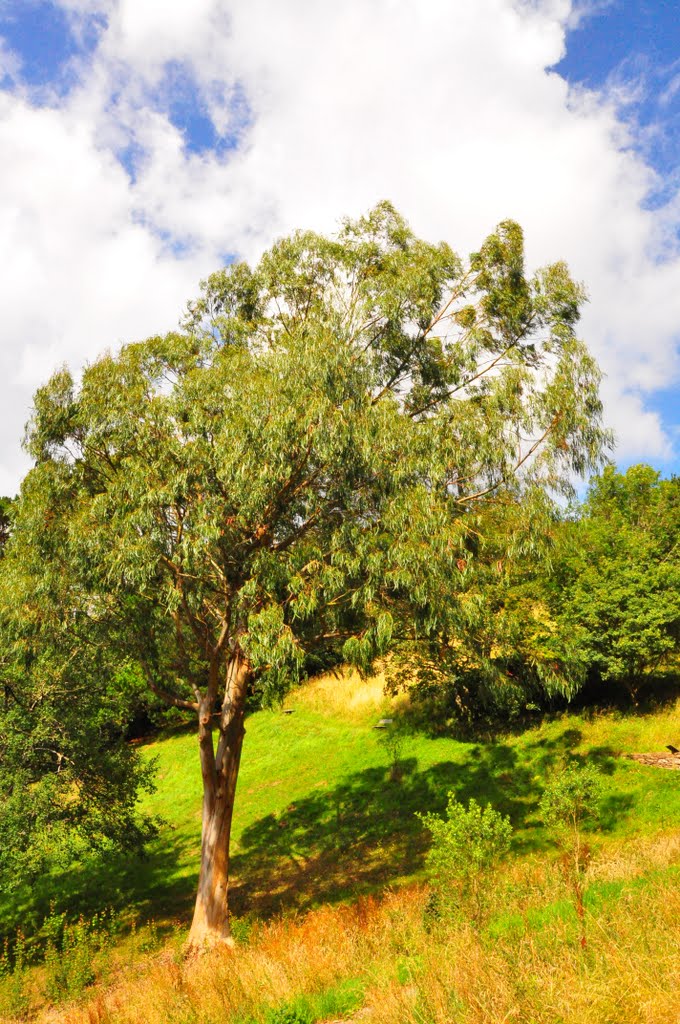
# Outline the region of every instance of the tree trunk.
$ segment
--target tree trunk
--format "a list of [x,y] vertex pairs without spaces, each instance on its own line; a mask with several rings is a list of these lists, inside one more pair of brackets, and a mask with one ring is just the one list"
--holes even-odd
[[228,903],[229,846],[235,793],[243,738],[245,733],[244,720],[246,691],[251,672],[248,663],[241,655],[234,655],[228,665],[224,700],[220,716],[217,754],[213,750],[211,685],[199,711],[199,745],[203,784],[202,844],[198,888],[193,919],[187,945],[192,949],[200,949],[222,943],[231,944]]

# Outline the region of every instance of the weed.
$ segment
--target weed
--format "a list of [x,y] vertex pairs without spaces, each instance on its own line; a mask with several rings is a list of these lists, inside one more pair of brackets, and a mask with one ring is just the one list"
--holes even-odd
[[100,937],[94,932],[89,924],[81,917],[73,924],[64,924],[60,941],[52,938],[48,943],[45,955],[46,978],[45,991],[47,998],[55,1002],[61,999],[79,997],[94,980],[93,957],[100,945]]
[[314,1018],[311,1010],[306,1004],[306,1000],[298,1000],[295,1004],[278,1008],[268,1013],[265,1019],[265,1024],[314,1024]]
[[237,943],[241,945],[247,945],[251,938],[256,928],[256,919],[251,915],[245,915],[241,917],[232,916],[230,919],[230,925],[232,936]]
[[403,721],[399,719],[391,719],[380,733],[378,742],[387,755],[389,763],[389,779],[393,782],[400,782],[403,772],[402,758],[408,733]]

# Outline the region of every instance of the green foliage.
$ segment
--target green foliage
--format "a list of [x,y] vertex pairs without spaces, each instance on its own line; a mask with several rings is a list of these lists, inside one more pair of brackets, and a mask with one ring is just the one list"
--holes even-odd
[[559,843],[570,845],[583,829],[597,821],[603,786],[601,770],[595,764],[587,763],[583,765],[569,765],[553,775],[549,780],[542,795],[540,803],[540,812],[544,822]]
[[[28,630],[18,625],[7,605],[0,610],[3,628],[0,637],[0,666],[4,660],[4,703],[0,720],[0,890],[6,891],[69,863],[88,851],[119,847],[133,854],[156,833],[156,823],[138,813],[137,795],[153,786],[154,766],[142,760],[137,750],[121,742],[129,714],[129,692],[122,683],[124,673],[87,618],[75,621],[68,604],[62,611],[55,602],[49,614],[37,615]],[[35,595],[24,594],[18,574],[3,581],[12,584],[11,599],[25,602],[23,612]]]
[[[0,585],[3,677],[11,695],[3,726],[10,767],[0,789],[7,848],[22,850],[24,829],[45,840],[30,870],[38,870],[54,829],[68,840],[138,845],[149,829],[135,814],[136,793],[147,781],[134,754],[121,748],[121,719],[135,703],[130,684],[141,678],[157,697],[200,720],[203,780],[218,793],[217,775],[239,767],[234,738],[244,715],[246,694],[271,705],[295,682],[309,657],[345,658],[365,672],[388,650],[425,648],[430,663],[477,633],[481,681],[494,658],[477,613],[491,569],[478,552],[484,536],[498,558],[521,553],[534,524],[546,516],[546,492],[573,493],[572,475],[598,465],[611,437],[600,425],[599,370],[574,331],[584,294],[561,262],[527,277],[521,228],[505,221],[467,261],[446,245],[421,241],[387,202],[328,239],[307,231],[277,242],[254,269],[239,263],[210,276],[179,331],[127,346],[88,365],[78,382],[63,368],[36,394],[25,446],[36,464],[22,485]],[[507,508],[521,509],[522,527],[511,526]],[[216,753],[209,731],[216,727],[221,734]]]
[[[110,910],[103,911],[86,920],[82,915],[70,922],[65,912],[56,910],[53,905],[37,934],[26,940],[22,929],[18,929],[12,940],[6,935],[0,959],[0,1012],[21,1013],[29,1008],[29,988],[35,989],[35,979],[39,978],[42,997],[50,1002],[56,1003],[81,996],[85,989],[95,981],[95,968],[97,957],[111,949],[112,943],[118,938],[121,926],[119,918]],[[43,965],[30,986],[30,968],[41,959]]]
[[489,870],[509,851],[512,834],[512,827],[509,820],[489,805],[482,807],[471,797],[467,808],[450,792],[445,819],[430,813],[417,815],[432,835],[432,845],[427,859],[440,907],[449,911],[459,909],[469,913],[478,921],[485,912]]
[[7,937],[5,938],[0,956],[0,1012],[6,1012],[19,1016],[23,1016],[29,1008],[30,1001],[27,990],[27,973],[28,961],[25,938],[20,928],[17,932],[11,948]]
[[469,539],[465,557],[457,563],[456,623],[449,611],[450,632],[402,646],[388,664],[388,683],[393,690],[407,688],[418,706],[421,720],[440,732],[452,727],[477,727],[483,722],[496,726],[572,697],[584,683],[585,667],[573,638],[559,627],[555,613],[543,591],[561,528],[558,512],[545,496],[522,502],[505,493],[499,496],[497,505],[476,517],[476,537]]
[[[97,615],[106,603],[136,623],[137,657],[151,686],[189,703],[208,672],[206,658],[228,621],[230,650],[237,646],[248,656],[262,697],[277,696],[296,678],[302,660],[318,648],[334,649],[364,670],[392,645],[399,623],[416,637],[465,634],[467,609],[458,603],[462,559],[467,561],[480,514],[496,523],[492,498],[509,489],[534,507],[545,487],[570,491],[570,473],[596,464],[609,436],[599,427],[598,371],[573,331],[582,294],[561,263],[527,279],[520,227],[505,221],[466,265],[448,246],[419,241],[389,204],[381,204],[364,219],[346,223],[336,240],[302,232],[277,243],[254,270],[239,264],[211,276],[185,320],[186,332],[148,340],[91,364],[77,388],[65,370],[37,394],[27,444],[37,463],[32,488],[46,515],[58,517],[69,571],[96,600]],[[502,552],[510,540],[498,520],[495,547]],[[536,437],[530,454],[515,437]]]
[[333,1019],[343,1019],[361,1006],[366,983],[357,978],[346,978],[335,986],[318,992],[299,996],[291,1002],[271,1010],[265,1015],[265,1024],[316,1024],[316,1022]]
[[94,982],[93,957],[99,946],[95,931],[81,918],[71,926],[63,925],[60,935],[50,936],[45,952],[46,984],[44,989],[48,999],[53,1002],[81,995],[84,989]]
[[295,1004],[291,1005],[287,1005],[271,1011],[266,1015],[265,1024],[314,1024],[314,1019],[305,999],[303,998],[297,1000]]
[[[453,632],[445,644],[419,644],[411,657],[419,666],[420,679],[414,693],[434,727],[473,726],[485,720],[494,725],[542,708],[563,707],[587,682],[596,698],[624,688],[637,704],[647,682],[652,687],[654,674],[673,666],[680,642],[680,485],[677,479],[664,480],[648,466],[634,466],[620,474],[611,466],[592,480],[587,500],[560,515],[554,507],[505,499],[502,516],[496,509],[490,518],[478,517],[479,540],[466,560],[462,560],[458,599],[467,619],[467,631]],[[410,679],[411,668],[405,651],[392,662],[393,686]]]
[[646,675],[659,669],[680,645],[680,479],[663,480],[648,466],[632,466],[623,475],[611,467],[592,481],[589,494],[578,520],[565,524],[563,545],[555,561],[555,575],[547,590],[562,634],[571,636],[576,656],[595,679],[624,685],[636,701]]
[[0,558],[3,554],[5,545],[9,537],[11,530],[13,507],[14,503],[12,499],[5,497],[0,497]]
[[587,945],[585,903],[586,873],[591,857],[591,851],[583,836],[584,829],[597,822],[602,791],[601,770],[594,764],[578,765],[572,764],[554,774],[545,789],[540,802],[540,810],[545,824],[562,852],[561,866],[573,894],[574,903],[580,927],[581,946],[585,949]]

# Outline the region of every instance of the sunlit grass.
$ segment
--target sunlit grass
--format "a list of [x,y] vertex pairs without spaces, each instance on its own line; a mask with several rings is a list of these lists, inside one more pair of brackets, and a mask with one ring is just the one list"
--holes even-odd
[[[602,828],[590,837],[595,853],[591,874],[590,907],[606,917],[608,904],[626,905],[627,893],[680,887],[676,866],[680,857],[680,772],[656,769],[625,759],[625,752],[663,751],[667,742],[680,746],[680,705],[669,705],[653,713],[575,712],[546,717],[526,727],[466,741],[416,732],[404,739],[397,781],[391,777],[389,759],[375,725],[381,717],[398,718],[406,712],[405,701],[385,698],[382,679],[363,681],[352,675],[328,675],[291,694],[284,708],[257,712],[249,716],[235,813],[231,897],[239,936],[277,917],[355,901],[392,887],[423,881],[427,836],[414,812],[443,809],[449,789],[464,801],[474,796],[481,803],[489,802],[511,818],[514,828],[512,856],[504,871],[506,890],[523,892],[524,911],[497,916],[495,928],[503,941],[525,943],[523,928],[541,929],[543,921],[569,919],[570,905],[550,871],[556,855],[538,817],[538,802],[548,774],[569,760],[594,761],[602,767],[605,789]],[[161,939],[181,935],[189,919],[198,870],[201,796],[197,744],[192,729],[181,729],[142,745],[142,756],[158,760],[158,791],[144,800],[144,807],[165,821],[145,860],[105,855],[74,864],[60,874],[42,878],[0,909],[7,927],[21,923],[29,935],[49,910],[50,900],[75,916],[114,906],[123,925],[155,919]],[[129,969],[147,940],[122,941],[106,956],[106,969]],[[328,974],[328,985],[356,975],[356,965]],[[299,994],[292,983],[279,997]],[[159,979],[175,969],[161,963]],[[492,1020],[472,1015],[460,1020]]]
[[[546,719],[522,731],[496,735],[487,742],[468,742],[416,733],[406,738],[400,755],[403,768],[401,783],[389,780],[387,756],[374,725],[384,715],[399,717],[405,701],[385,698],[382,677],[365,681],[352,674],[322,676],[289,697],[283,710],[260,711],[249,717],[235,812],[233,901],[238,915],[254,909],[257,914],[314,906],[327,899],[348,899],[360,892],[378,891],[385,884],[422,878],[425,837],[414,811],[443,808],[450,788],[464,801],[473,796],[509,814],[515,828],[515,852],[550,848],[536,810],[546,775],[571,758],[597,761],[605,774],[605,817],[599,844],[613,847],[636,836],[649,837],[671,829],[680,819],[680,773],[653,769],[625,759],[623,753],[662,749],[680,735],[680,704],[647,715],[604,712],[567,713]],[[201,791],[194,734],[185,732],[148,744],[144,754],[159,758],[159,787],[147,806],[168,821],[157,848],[170,841],[178,852],[171,877],[189,905],[198,867]],[[154,907],[155,916],[163,916],[163,904]]]
[[[405,701],[385,698],[382,678],[364,681],[351,674],[328,674],[292,693],[282,709],[260,711],[249,715],[234,819],[232,900],[237,916],[249,913],[262,917],[282,910],[307,909],[325,901],[349,899],[395,883],[422,878],[426,836],[414,812],[443,809],[449,789],[464,801],[473,796],[509,815],[515,829],[514,852],[520,854],[550,849],[536,810],[547,774],[570,758],[597,761],[605,774],[605,818],[599,845],[612,846],[639,836],[652,837],[676,827],[680,816],[680,772],[658,770],[625,759],[621,754],[664,749],[666,742],[680,744],[680,704],[671,705],[650,715],[615,712],[572,712],[546,718],[524,729],[470,742],[415,733],[405,739],[400,755],[400,782],[391,780],[387,755],[374,724],[383,716],[399,717]],[[0,907],[0,919],[9,931],[20,922],[29,934],[48,911],[51,899],[74,914],[89,914],[110,905],[139,920],[154,918],[163,926],[189,916],[197,874],[200,843],[201,786],[196,737],[190,727],[154,740],[141,747],[143,756],[157,759],[157,792],[143,800],[143,807],[164,819],[160,834],[144,860],[106,855],[75,864],[62,873],[44,878]]]
[[508,863],[496,876],[491,895],[492,915],[486,927],[476,928],[462,920],[430,921],[424,914],[428,889],[412,885],[378,899],[367,897],[349,906],[325,906],[297,919],[281,919],[256,927],[233,951],[216,952],[184,963],[172,948],[142,961],[81,1004],[48,1013],[39,1020],[67,1024],[263,1024],[285,1020],[322,1021],[350,1017],[366,1024],[499,1024],[502,1020],[539,1024],[665,1024],[676,1019],[677,986],[680,975],[680,888],[676,848],[672,850],[662,842],[653,859],[660,865],[645,874],[630,873],[616,884],[591,881],[586,907],[587,949],[581,949],[576,918],[554,866],[542,856]]

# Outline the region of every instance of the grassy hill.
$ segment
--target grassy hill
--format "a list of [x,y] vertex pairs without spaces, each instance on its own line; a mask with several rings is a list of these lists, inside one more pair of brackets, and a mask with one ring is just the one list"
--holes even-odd
[[[281,928],[299,928],[291,913],[312,911],[309,922],[346,911],[327,907],[423,880],[427,835],[414,812],[443,810],[449,790],[465,801],[472,797],[509,815],[514,827],[512,858],[504,871],[493,935],[518,955],[527,929],[543,934],[548,920],[553,938],[572,927],[570,906],[554,870],[555,853],[538,815],[538,803],[548,774],[569,759],[598,763],[605,777],[602,827],[595,839],[589,901],[606,916],[613,907],[626,908],[628,927],[634,913],[631,892],[678,954],[678,933],[669,934],[657,915],[669,913],[669,893],[680,889],[680,773],[647,767],[621,757],[623,753],[662,750],[668,742],[680,745],[680,704],[670,704],[654,713],[573,713],[542,720],[525,729],[466,742],[417,732],[405,737],[396,757],[384,748],[384,732],[373,728],[382,715],[399,719],[404,706],[383,697],[381,680],[325,676],[300,689],[286,702],[286,710],[261,711],[249,716],[235,813],[232,898],[238,936],[259,949]],[[198,868],[201,799],[196,740],[192,731],[178,731],[143,745],[144,756],[158,759],[158,788],[146,805],[166,822],[144,861],[98,857],[73,865],[62,876],[43,879],[11,909],[37,925],[51,898],[87,915],[108,905],[128,920],[155,920],[161,936],[172,927],[179,934],[189,918]],[[391,897],[394,913],[411,922],[412,942],[428,949],[422,918],[423,891],[409,887]],[[338,948],[335,973],[321,972],[328,990],[348,984],[355,1001],[366,1002],[370,981],[355,962],[345,964]],[[399,969],[400,955],[390,953],[389,970],[374,950],[375,970],[411,977],[413,965]],[[270,985],[268,1004],[295,997],[295,983],[288,980],[277,994]],[[487,968],[483,937],[472,935],[466,941],[480,947],[479,985]],[[372,927],[384,929],[383,911],[371,902]],[[653,933],[645,936],[647,962],[655,957]],[[475,1016],[436,1017],[431,1020],[476,1020]],[[319,988],[311,975],[299,990]],[[283,912],[287,922],[261,925]],[[181,1020],[213,1020],[197,1012]],[[464,944],[461,931],[445,941]]]
[[[473,743],[415,734],[404,739],[399,756],[400,781],[390,779],[389,757],[374,726],[382,715],[399,716],[399,707],[384,699],[380,680],[337,679],[328,675],[297,692],[285,705],[293,714],[262,710],[248,719],[234,826],[232,895],[235,914],[270,915],[274,910],[307,909],[325,900],[345,899],[391,884],[422,877],[427,837],[414,812],[444,809],[449,790],[464,802],[473,796],[509,815],[515,829],[514,849],[518,854],[545,849],[549,844],[536,811],[546,774],[570,757],[597,762],[605,774],[604,838],[609,843],[655,834],[680,823],[680,773],[651,770],[619,756],[624,753],[659,750],[680,736],[680,711],[675,707],[649,715],[567,714],[520,732]],[[157,850],[163,861],[173,860],[171,880],[178,910],[184,910],[191,901],[198,868],[201,793],[194,734],[181,734],[150,743],[145,752],[159,759],[158,790],[148,805],[172,826],[164,831]],[[154,914],[163,914],[163,865],[160,886],[148,904]]]

